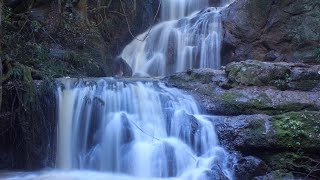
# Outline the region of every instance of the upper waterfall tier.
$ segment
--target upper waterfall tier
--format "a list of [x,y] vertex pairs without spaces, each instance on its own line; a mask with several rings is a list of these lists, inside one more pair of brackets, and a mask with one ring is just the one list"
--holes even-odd
[[169,88],[157,81],[144,82],[134,81],[116,81],[112,79],[93,79],[78,81],[71,79],[64,79],[58,91],[59,107],[58,115],[59,119],[58,136],[57,167],[63,169],[86,169],[128,175],[141,178],[162,178],[175,177],[183,179],[210,179],[212,174],[231,179],[230,167],[228,167],[228,153],[218,146],[218,141],[212,123],[201,115],[197,105],[191,96],[184,94],[177,89]]
[[[220,58],[222,30],[221,23],[220,10],[224,7],[219,7],[205,8],[209,5],[207,0],[166,0],[162,2],[161,17],[162,22],[153,27],[146,32],[140,35],[124,48],[120,56],[129,64],[132,69],[135,76],[160,76],[172,74],[176,72],[180,72],[195,68],[211,68],[218,69],[220,66]],[[230,0],[226,1],[221,1],[219,5],[226,5],[230,3]]]
[[161,21],[175,20],[186,16],[192,13],[193,12],[198,11],[207,7],[208,7],[208,0],[163,0],[161,6]]

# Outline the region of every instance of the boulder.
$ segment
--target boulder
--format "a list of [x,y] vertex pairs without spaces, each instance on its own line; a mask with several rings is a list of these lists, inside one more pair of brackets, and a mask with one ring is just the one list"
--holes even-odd
[[131,67],[126,63],[126,61],[119,57],[113,60],[112,68],[113,72],[112,75],[115,77],[131,77],[133,72],[132,71]]

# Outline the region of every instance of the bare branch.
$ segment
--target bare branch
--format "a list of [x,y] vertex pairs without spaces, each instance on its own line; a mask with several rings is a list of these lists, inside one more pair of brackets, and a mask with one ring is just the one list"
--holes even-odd
[[125,16],[126,21],[129,32],[131,36],[135,39],[139,41],[145,41],[146,39],[149,35],[152,29],[152,27],[155,23],[157,17],[160,10],[161,4],[162,1],[159,1],[159,3],[157,11],[154,17],[152,25],[149,29],[149,30],[143,39],[139,39],[135,36],[133,34],[131,30],[130,24],[129,23],[128,16],[126,14],[123,4],[122,0],[120,0],[122,10]]

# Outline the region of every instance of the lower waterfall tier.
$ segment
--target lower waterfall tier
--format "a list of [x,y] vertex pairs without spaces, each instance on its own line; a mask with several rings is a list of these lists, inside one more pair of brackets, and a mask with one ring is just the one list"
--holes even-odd
[[75,81],[70,79],[60,81],[63,85],[58,91],[59,111],[57,167],[64,170],[78,169],[93,170],[148,178],[189,177],[204,179],[213,175],[217,175],[231,179],[231,169],[228,165],[229,159],[228,153],[218,145],[218,141],[211,122],[201,115],[197,105],[191,96],[184,94],[176,89],[167,87],[162,83],[156,81],[146,82],[123,82],[110,79],[105,79],[82,81]]

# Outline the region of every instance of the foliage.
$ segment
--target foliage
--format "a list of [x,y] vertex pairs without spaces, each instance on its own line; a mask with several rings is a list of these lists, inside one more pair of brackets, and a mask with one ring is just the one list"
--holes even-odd
[[5,5],[2,9],[2,22],[6,24],[10,23],[11,21],[11,14],[12,12],[11,11],[12,9],[8,7],[5,7]]

